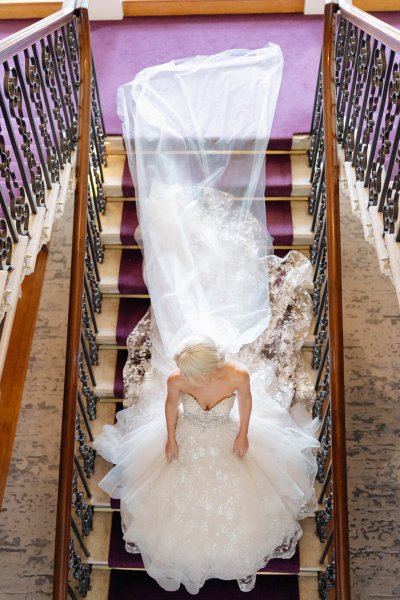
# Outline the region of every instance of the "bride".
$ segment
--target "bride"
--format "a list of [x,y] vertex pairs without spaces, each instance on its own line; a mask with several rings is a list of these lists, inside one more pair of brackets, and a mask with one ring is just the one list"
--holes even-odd
[[312,314],[310,291],[312,276],[310,261],[296,251],[281,259],[271,254],[272,240],[266,228],[263,166],[282,74],[282,56],[278,46],[270,44],[258,50],[229,50],[213,56],[196,56],[145,69],[130,83],[118,89],[118,104],[131,171],[135,180],[139,222],[136,238],[143,244],[143,269],[151,300],[151,308],[127,339],[129,355],[124,371],[124,409],[118,412],[116,425],[106,425],[95,443],[98,452],[115,465],[99,484],[111,497],[120,499],[122,528],[127,552],[140,552],[148,574],[167,591],[176,591],[182,583],[190,594],[197,594],[208,578],[236,579],[242,592],[252,590],[256,582],[256,573],[272,558],[291,558],[303,531],[298,521],[313,514],[317,507],[314,484],[317,469],[314,451],[319,445],[315,436],[320,420],[309,418],[304,406],[311,404],[313,392],[301,359],[301,347],[309,328]]

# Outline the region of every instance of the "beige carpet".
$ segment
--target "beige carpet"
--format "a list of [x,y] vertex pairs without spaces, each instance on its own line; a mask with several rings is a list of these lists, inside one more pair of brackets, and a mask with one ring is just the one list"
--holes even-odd
[[[344,287],[346,386],[350,527],[353,600],[399,598],[400,546],[399,524],[400,420],[398,402],[399,310],[390,280],[379,273],[375,250],[363,240],[361,224],[351,213],[346,198],[342,202],[342,216]],[[71,207],[67,207],[67,215],[55,227],[29,371],[0,525],[0,595],[2,600],[50,598],[53,554],[55,513],[58,469],[58,455],[63,381],[71,220]]]

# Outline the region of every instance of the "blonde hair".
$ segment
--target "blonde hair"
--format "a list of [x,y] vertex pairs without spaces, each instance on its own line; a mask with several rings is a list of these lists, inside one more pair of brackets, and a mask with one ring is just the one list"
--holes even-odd
[[225,361],[225,357],[212,338],[205,335],[198,335],[186,339],[183,343],[180,349],[174,356],[175,361],[183,377],[191,384],[199,380],[205,381],[208,374],[216,368],[222,365]]

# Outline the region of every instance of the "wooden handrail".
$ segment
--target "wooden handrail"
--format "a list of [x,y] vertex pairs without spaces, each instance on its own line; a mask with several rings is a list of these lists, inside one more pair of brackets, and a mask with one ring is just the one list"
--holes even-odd
[[336,97],[334,77],[336,14],[340,6],[335,2],[330,2],[325,5],[322,63],[323,109],[325,160],[328,282],[329,314],[328,324],[329,328],[330,360],[330,385],[332,428],[332,468],[334,511],[334,533],[336,592],[336,600],[349,600],[351,596],[350,586],[347,493],[345,418],[342,304],[340,221],[339,198],[339,177],[336,142]]
[[58,502],[55,548],[53,596],[54,600],[65,600],[67,594],[71,509],[71,498],[74,458],[76,403],[78,388],[79,362],[84,268],[87,219],[87,208],[91,99],[91,51],[89,22],[87,2],[81,2],[80,8],[75,11],[79,18],[80,70],[79,116],[78,139],[78,150],[76,174],[77,178],[74,209],[69,306],[63,407],[59,475]]
[[63,9],[27,27],[22,29],[0,41],[0,63],[3,63],[52,32],[71,21],[71,18],[75,9],[71,6]]
[[339,6],[341,16],[361,29],[396,52],[400,54],[400,31],[394,27],[386,23],[356,7],[342,0],[339,0],[338,6]]

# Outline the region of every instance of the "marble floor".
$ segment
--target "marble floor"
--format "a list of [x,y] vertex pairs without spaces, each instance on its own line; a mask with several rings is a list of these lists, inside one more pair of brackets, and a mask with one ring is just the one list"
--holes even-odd
[[65,347],[67,320],[73,203],[67,205],[64,216],[55,222],[28,372],[2,510],[0,516],[0,600],[17,599],[38,599],[51,598],[58,473],[58,463],[64,378]]
[[399,401],[400,381],[399,372],[400,341],[399,337],[400,313],[394,288],[389,278],[379,272],[378,261],[374,247],[365,242],[360,221],[351,212],[349,199],[343,195],[341,203],[344,332],[348,493],[353,600],[400,598],[400,412]]
[[[353,600],[400,598],[400,511],[398,507],[400,498],[400,410],[398,406],[399,379],[397,365],[400,345],[398,332],[400,313],[392,283],[379,272],[375,250],[363,240],[361,223],[351,214],[349,201],[342,197],[343,268],[346,388],[346,409],[351,561]],[[64,218],[55,225],[39,315],[5,498],[0,518],[0,596],[2,600],[51,598],[51,589],[58,468],[58,457],[63,383],[72,208],[68,205]]]

